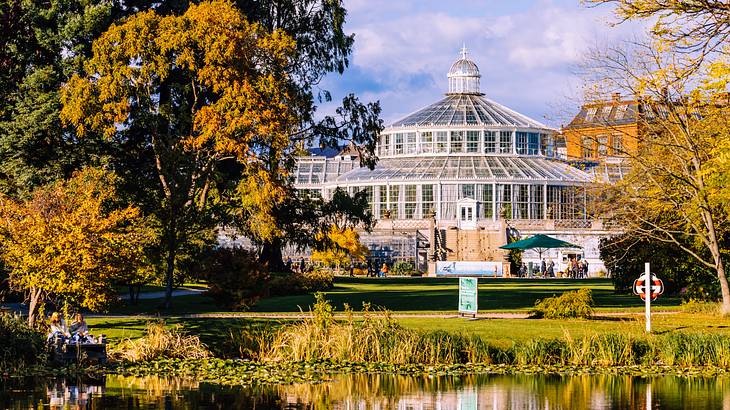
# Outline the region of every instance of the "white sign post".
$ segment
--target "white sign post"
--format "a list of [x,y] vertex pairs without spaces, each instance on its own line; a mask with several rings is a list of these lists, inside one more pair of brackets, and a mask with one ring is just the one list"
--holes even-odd
[[645,292],[645,306],[646,328],[646,332],[651,334],[651,308],[652,276],[650,270],[650,263],[646,262],[645,265],[645,286],[644,284]]
[[651,334],[651,301],[663,293],[664,289],[663,281],[650,273],[650,263],[645,263],[645,273],[634,281],[633,289],[634,293],[644,299],[645,303],[646,332]]

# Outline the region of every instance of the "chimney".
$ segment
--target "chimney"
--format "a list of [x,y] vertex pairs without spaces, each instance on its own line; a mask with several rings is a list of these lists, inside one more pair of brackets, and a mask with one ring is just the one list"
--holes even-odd
[[619,92],[616,92],[612,93],[612,100],[615,102],[619,102],[621,99],[621,93]]

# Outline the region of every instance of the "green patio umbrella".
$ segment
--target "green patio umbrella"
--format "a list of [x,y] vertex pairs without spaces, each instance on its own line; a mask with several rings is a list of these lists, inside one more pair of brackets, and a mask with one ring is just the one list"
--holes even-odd
[[559,248],[576,248],[580,249],[581,247],[565,241],[542,234],[538,234],[531,237],[518,241],[510,243],[500,247],[501,249],[516,250],[526,250],[535,249],[539,254],[540,260],[542,260],[542,253],[548,249]]

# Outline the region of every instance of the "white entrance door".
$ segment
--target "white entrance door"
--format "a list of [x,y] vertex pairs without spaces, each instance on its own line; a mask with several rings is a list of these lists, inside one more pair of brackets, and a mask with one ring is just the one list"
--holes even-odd
[[476,211],[477,211],[476,204],[476,200],[468,199],[469,198],[461,200],[457,205],[459,225],[459,229],[475,229],[477,224]]

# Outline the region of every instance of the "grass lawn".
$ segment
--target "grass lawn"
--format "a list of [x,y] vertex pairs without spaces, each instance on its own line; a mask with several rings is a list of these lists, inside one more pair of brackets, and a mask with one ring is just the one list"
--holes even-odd
[[[379,306],[395,312],[410,313],[455,313],[458,295],[458,278],[346,278],[338,277],[335,281],[335,287],[326,294],[340,312],[346,302],[355,309],[360,309],[363,302],[369,302],[374,306]],[[536,300],[584,287],[592,289],[597,311],[641,311],[644,303],[635,295],[616,295],[609,279],[572,280],[568,279],[481,279],[479,286],[479,311],[484,312],[496,312],[525,311],[532,307]],[[137,306],[125,305],[113,310],[114,314],[161,313],[167,315],[176,315],[194,313],[227,313],[211,299],[203,295],[175,296],[172,310],[160,311],[161,299],[140,300]],[[307,311],[314,300],[314,295],[302,295],[273,297],[262,300],[251,310],[255,312],[291,312]],[[662,296],[654,304],[659,310],[675,310],[680,303],[679,298]]]
[[[455,312],[458,298],[458,278],[337,278],[333,290],[326,292],[327,299],[331,300],[340,311],[346,303],[358,310],[364,302],[369,302],[376,306],[380,306],[395,312],[425,313],[430,312]],[[635,295],[615,295],[611,280],[603,279],[571,280],[567,279],[480,279],[479,284],[478,304],[480,312],[525,311],[533,306],[536,300],[560,294],[565,291],[587,287],[591,289],[596,306],[599,311],[623,311],[628,309],[639,310],[643,309],[643,302]],[[261,301],[251,310],[255,312],[298,312],[300,308],[306,311],[314,300],[313,294],[267,298]],[[678,306],[680,302],[679,298],[661,297],[653,305],[665,310]]]
[[[638,315],[628,318],[607,317],[588,320],[507,319],[483,319],[473,320],[455,317],[445,318],[400,318],[395,320],[404,327],[421,330],[441,330],[456,333],[465,333],[476,334],[496,345],[506,347],[517,341],[522,341],[538,338],[553,338],[563,336],[566,332],[575,337],[588,333],[601,332],[615,332],[638,335],[644,334],[644,325],[643,316]],[[291,321],[272,319],[205,318],[177,318],[167,319],[166,323],[171,326],[179,325],[189,333],[199,335],[204,343],[212,347],[225,343],[231,332],[249,326],[271,326],[276,327]],[[698,314],[677,313],[669,315],[653,315],[653,329],[656,334],[679,331],[688,332],[708,332],[730,334],[730,319]],[[145,326],[151,319],[130,317],[126,318],[89,318],[88,322],[94,334],[104,333],[113,344],[124,338],[136,338],[143,335]]]

